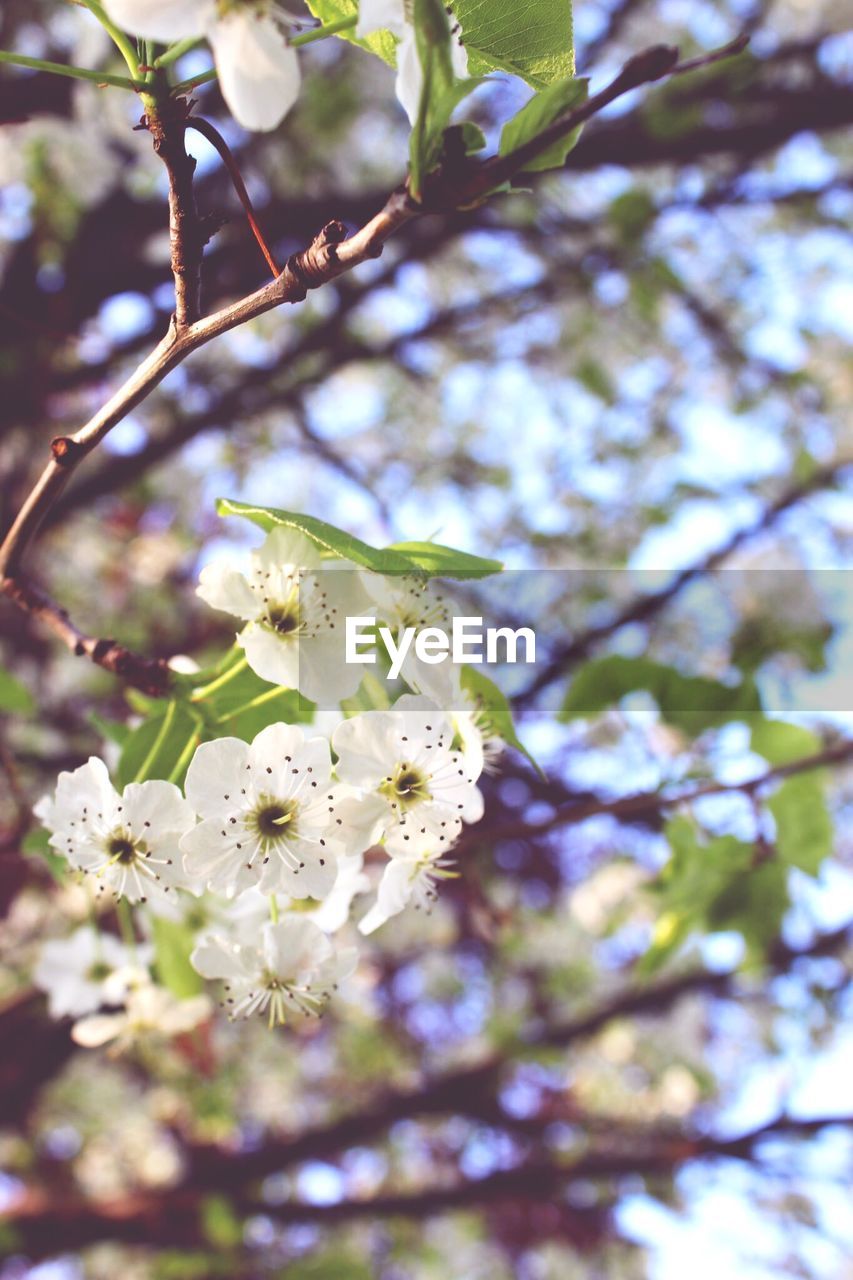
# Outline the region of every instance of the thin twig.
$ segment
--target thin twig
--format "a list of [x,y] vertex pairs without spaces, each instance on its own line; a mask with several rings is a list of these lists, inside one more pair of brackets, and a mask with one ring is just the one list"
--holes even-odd
[[236,161],[225,140],[212,123],[201,117],[189,117],[186,122],[186,126],[201,134],[217,151],[228,173],[246,215],[249,225],[274,278],[280,274],[280,270],[271,251],[258,221],[252,202]]
[[[225,332],[283,304],[301,301],[310,289],[318,288],[365,261],[379,256],[387,239],[415,216],[443,207],[467,208],[523,170],[527,163],[621,95],[671,73],[678,63],[678,49],[658,44],[629,60],[611,85],[513,153],[484,163],[472,162],[449,178],[440,174],[428,183],[428,196],[422,204],[413,201],[404,185],[392,192],[381,211],[350,237],[341,221],[329,222],[303,252],[292,255],[277,278],[252,294],[204,318],[199,318],[199,281],[204,238],[196,209],[192,185],[195,162],[185,151],[184,135],[189,107],[184,99],[152,103],[142,125],[149,130],[169,176],[171,259],[177,307],[168,334],[93,419],[75,433],[52,441],[52,457],[29,495],[0,548],[0,585],[5,594],[26,610],[37,599],[36,611],[59,635],[74,634],[73,651],[83,653],[103,666],[103,644],[77,632],[61,609],[44,598],[19,577],[24,552],[82,459],[189,354]],[[145,659],[121,662],[134,675]]]

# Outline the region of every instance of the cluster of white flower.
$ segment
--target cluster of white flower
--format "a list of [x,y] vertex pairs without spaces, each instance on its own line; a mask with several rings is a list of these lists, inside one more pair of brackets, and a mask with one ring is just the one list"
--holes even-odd
[[[474,706],[450,712],[420,690],[424,677],[438,693],[435,669],[414,662],[405,673],[409,690],[386,709],[366,710],[345,718],[340,709],[317,713],[327,733],[292,723],[269,723],[249,742],[230,736],[200,743],[187,769],[183,792],[171,782],[148,778],[115,790],[105,763],[94,757],[73,772],[61,774],[54,794],[35,807],[55,849],[100,894],[132,903],[141,929],[152,916],[193,924],[192,966],[202,977],[224,983],[224,1004],[233,1018],[264,1012],[272,1026],[293,1014],[316,1015],[355,966],[356,950],[345,943],[353,899],[377,891],[357,925],[367,935],[408,906],[429,910],[439,881],[455,875],[449,855],[463,825],[480,819],[483,805],[477,784],[488,749]],[[332,637],[343,630],[341,620],[369,598],[391,625],[405,625],[448,609],[441,595],[419,581],[362,573],[342,560],[321,561],[315,545],[302,534],[278,527],[251,560],[248,576],[220,564],[204,569],[198,591],[205,600],[240,617],[245,624],[237,639],[256,675],[316,699],[328,692],[337,703],[358,688],[362,669],[344,663]],[[83,1017],[74,1030],[79,1043],[129,1042],[153,1026],[172,1034],[187,1030],[209,1014],[207,997],[178,1001],[150,978],[151,948],[140,945],[133,956],[113,938],[88,928],[44,948],[35,979],[47,991],[52,1014]],[[446,676],[448,688],[464,698],[457,678]],[[368,874],[386,858],[378,885]]]
[[[288,41],[288,31],[299,28],[301,21],[274,0],[105,0],[105,8],[112,22],[137,37],[166,44],[186,39],[205,38],[210,43],[223,96],[236,120],[249,130],[269,130],[276,127],[295,103],[300,91],[300,69],[296,51]],[[424,81],[410,5],[404,0],[360,0],[355,34],[359,40],[386,29],[397,39],[397,95],[413,124],[416,120]],[[452,62],[456,75],[467,76],[467,55],[461,43],[458,21],[452,22]]]

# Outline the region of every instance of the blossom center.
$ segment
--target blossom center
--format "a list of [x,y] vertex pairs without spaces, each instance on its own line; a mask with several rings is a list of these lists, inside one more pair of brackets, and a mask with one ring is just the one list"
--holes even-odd
[[280,635],[290,635],[298,631],[300,627],[299,603],[295,597],[291,597],[288,601],[271,604],[267,611],[266,620],[275,632]]
[[393,774],[388,776],[381,786],[380,791],[393,803],[407,809],[413,807],[421,802],[431,800],[431,795],[428,785],[428,777],[412,765],[404,762],[397,766]]
[[133,862],[137,856],[138,850],[133,841],[124,832],[111,836],[107,844],[107,852],[112,860],[121,864],[127,865]]
[[295,822],[299,804],[295,800],[277,801],[262,797],[259,805],[253,814],[251,821],[258,835],[269,842],[295,836]]

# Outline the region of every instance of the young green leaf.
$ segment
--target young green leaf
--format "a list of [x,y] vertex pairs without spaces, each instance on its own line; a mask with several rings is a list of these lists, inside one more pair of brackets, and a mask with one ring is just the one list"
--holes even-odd
[[822,864],[833,848],[833,824],[826,804],[821,772],[795,775],[785,780],[767,802],[767,807],[773,816],[776,825],[775,848],[783,862],[814,876],[818,876]]
[[34,710],[34,703],[31,693],[23,684],[9,673],[0,668],[0,712],[27,714],[32,714]]
[[495,683],[472,665],[467,665],[462,668],[460,679],[461,687],[475,699],[481,712],[483,719],[491,730],[505,742],[523,754],[541,775],[542,769],[521,741],[517,734],[508,700]]
[[780,720],[760,719],[753,725],[751,735],[751,749],[766,759],[771,766],[781,766],[817,754],[821,748],[821,741],[814,732],[803,726]]
[[574,75],[572,0],[536,0],[536,4],[519,4],[517,0],[451,0],[451,11],[462,27],[462,42],[468,52],[470,74],[480,75],[497,70],[519,76],[536,89]]
[[242,515],[267,532],[280,525],[298,530],[318,546],[323,556],[343,558],[362,568],[387,575],[416,573],[423,577],[476,578],[499,572],[503,566],[497,561],[478,557],[437,544],[416,542],[396,544],[384,549],[377,549],[350,534],[311,516],[219,498],[216,509],[220,515]]
[[297,529],[317,545],[324,555],[346,559],[359,566],[382,574],[411,573],[416,567],[410,558],[392,550],[379,550],[353,536],[312,516],[271,508],[257,506],[227,499],[218,499],[217,510],[220,515],[242,515],[267,532],[279,526]]
[[[396,62],[396,41],[389,31],[379,31],[363,39],[357,39],[352,28],[336,33],[339,37],[376,55],[389,65],[394,66]],[[311,13],[324,24],[330,24],[344,18],[356,17],[358,12],[358,0],[306,0],[307,6]]]
[[154,712],[136,729],[130,733],[121,752],[117,772],[118,786],[123,787],[131,782],[155,778],[172,781],[180,785],[191,757],[191,750],[201,739],[201,718],[184,703],[173,700],[167,704],[160,702]]
[[155,967],[159,981],[181,1000],[201,993],[204,985],[202,977],[192,968],[189,957],[196,941],[195,932],[187,925],[153,915],[151,919],[152,940],[154,945]]
[[630,658],[619,655],[609,655],[585,664],[573,679],[559,714],[562,721],[594,716],[632,692],[646,691],[655,699],[664,720],[692,736],[733,720],[750,720],[761,712],[760,696],[753,682],[747,678],[735,686],[702,677],[687,677],[673,668],[643,657]]
[[[569,78],[552,84],[534,95],[520,111],[503,126],[499,148],[500,155],[508,156],[543,132],[548,126],[584,101],[588,93],[588,81],[583,78]],[[561,167],[580,136],[580,128],[576,128],[552,144],[522,166],[525,173]]]
[[393,544],[388,550],[401,552],[417,566],[432,576],[440,576],[459,580],[481,578],[501,572],[503,568],[502,562],[480,557],[439,544],[430,542],[402,542]]

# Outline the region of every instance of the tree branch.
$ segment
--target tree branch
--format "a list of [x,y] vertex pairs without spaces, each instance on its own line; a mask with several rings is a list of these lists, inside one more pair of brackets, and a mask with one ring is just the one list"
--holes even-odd
[[772,527],[775,522],[791,508],[818,491],[836,482],[843,471],[853,465],[853,460],[842,458],[816,470],[805,480],[784,490],[761,514],[756,521],[737,530],[726,543],[711,552],[701,560],[677,573],[669,584],[657,591],[639,596],[622,609],[609,621],[589,628],[576,636],[560,649],[513,701],[516,709],[524,709],[547,687],[570,672],[572,668],[582,662],[596,646],[629,625],[648,621],[661,611],[693,581],[712,572],[746,543]]
[[[52,458],[24,504],[0,548],[0,585],[6,596],[25,609],[34,598],[40,600],[39,614],[79,652],[102,666],[101,655],[112,647],[74,632],[62,610],[34,591],[19,575],[22,556],[46,516],[61,495],[72,472],[116,424],[193,351],[234,328],[284,303],[302,301],[310,289],[318,288],[365,261],[380,255],[387,239],[415,215],[440,209],[458,209],[474,205],[525,167],[529,161],[626,92],[678,70],[678,50],[659,44],[630,59],[610,85],[510,155],[484,162],[470,161],[459,171],[435,174],[427,184],[423,202],[413,202],[405,186],[394,190],[380,211],[349,238],[341,221],[330,221],[303,252],[293,254],[278,277],[252,294],[204,318],[196,318],[202,243],[192,189],[193,162],[184,149],[187,104],[182,100],[171,109],[159,105],[143,120],[169,172],[172,264],[176,293],[176,310],[167,335],[100,412],[75,434],[52,441]],[[122,663],[131,674],[137,667],[132,655]],[[727,50],[706,56],[705,62],[727,54]]]

